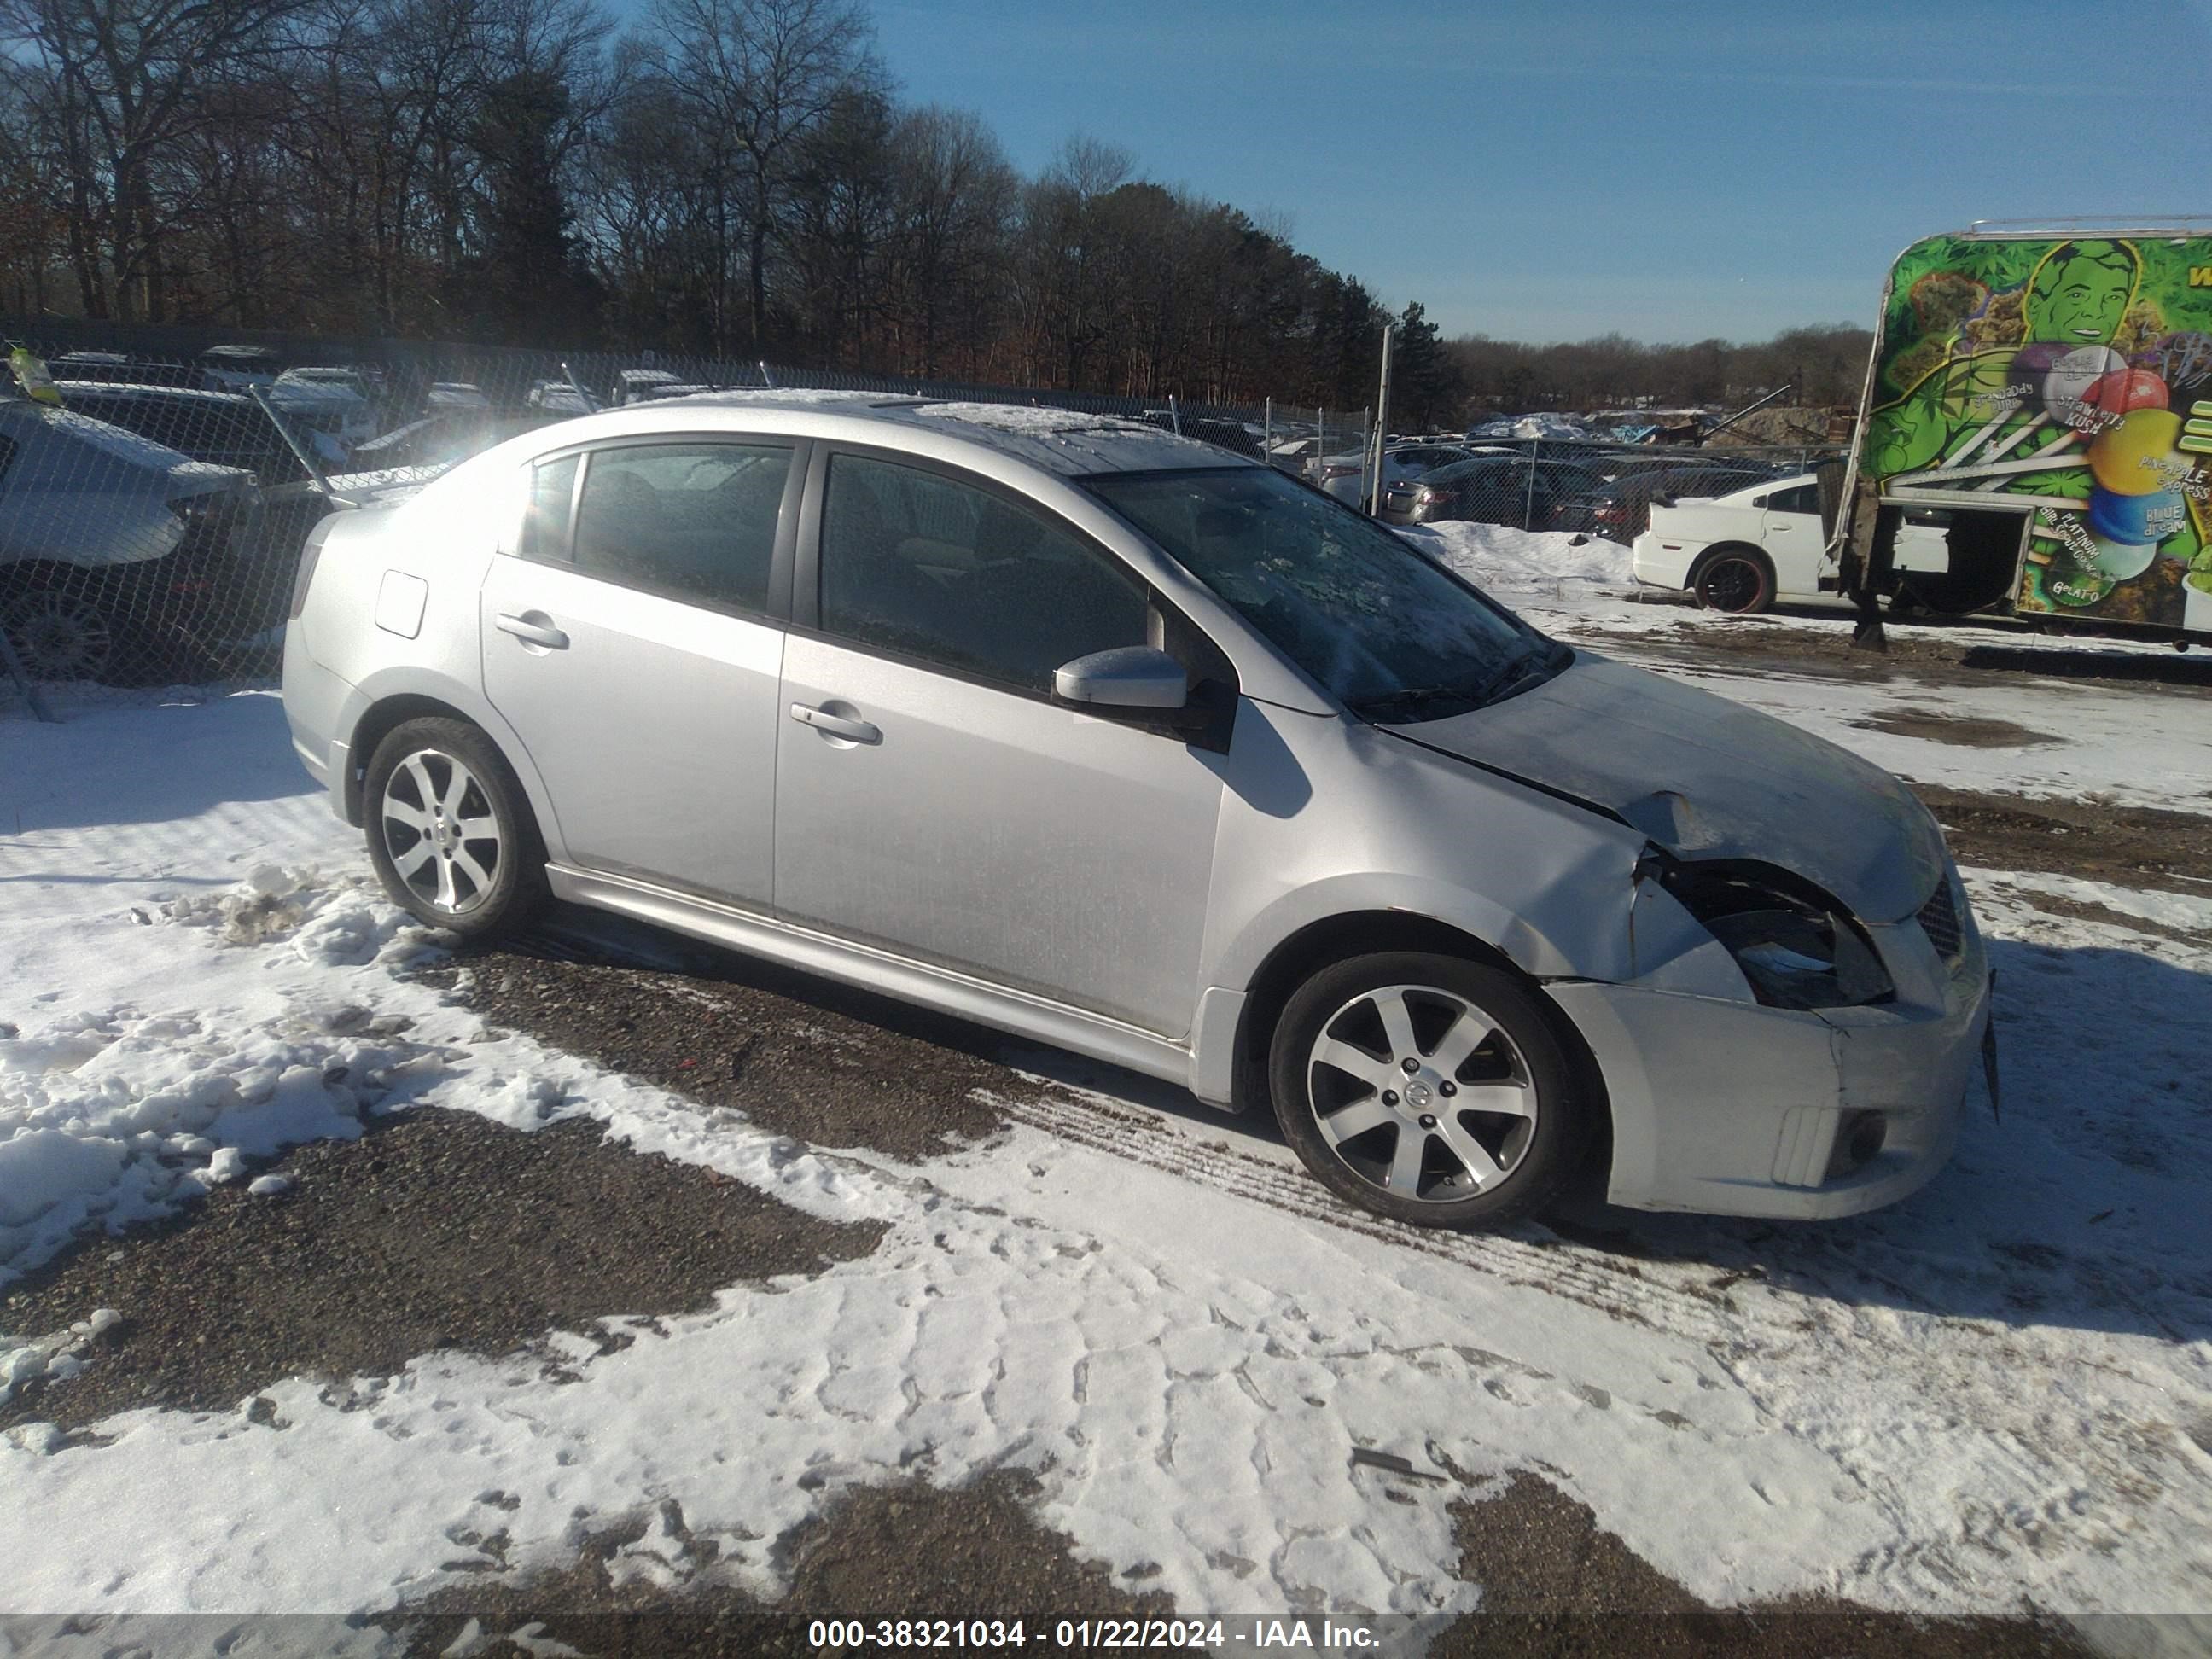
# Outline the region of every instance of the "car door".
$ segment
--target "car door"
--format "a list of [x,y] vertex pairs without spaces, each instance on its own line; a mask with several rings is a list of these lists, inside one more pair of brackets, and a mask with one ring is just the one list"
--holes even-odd
[[1162,603],[1117,559],[1056,515],[976,476],[880,453],[842,449],[817,458],[818,535],[802,539],[781,696],[775,834],[777,912],[784,920],[1100,1012],[1172,1037],[1187,1032],[1194,1008],[1221,785],[1208,755],[1178,736],[1053,702],[1052,670],[1090,652],[1170,638]]
[[513,556],[494,558],[481,592],[481,636],[486,696],[518,732],[551,799],[561,840],[571,862],[767,911],[772,903],[774,772],[783,635],[774,577],[789,566],[785,499],[798,482],[792,444],[672,436],[609,445],[544,459],[531,470],[529,503]]
[[1778,594],[1817,595],[1825,539],[1819,514],[1817,484],[1808,483],[1773,490],[1765,497],[1761,542],[1774,568]]

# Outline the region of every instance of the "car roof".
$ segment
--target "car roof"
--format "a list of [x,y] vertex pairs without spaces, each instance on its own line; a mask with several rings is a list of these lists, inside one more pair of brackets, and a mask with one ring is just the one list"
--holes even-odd
[[1260,461],[1136,421],[1040,406],[954,401],[856,392],[732,390],[692,394],[583,416],[559,423],[563,442],[702,426],[907,447],[899,436],[924,436],[938,441],[912,447],[924,454],[956,446],[981,447],[1064,478],[1099,472],[1264,465]]
[[255,408],[255,400],[245,394],[202,389],[124,382],[82,381],[62,379],[56,383],[67,398],[122,396],[184,401],[201,407]]

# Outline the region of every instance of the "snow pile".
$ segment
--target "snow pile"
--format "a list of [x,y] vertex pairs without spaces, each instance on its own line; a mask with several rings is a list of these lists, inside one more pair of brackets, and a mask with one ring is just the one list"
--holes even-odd
[[20,1384],[38,1377],[65,1382],[82,1371],[88,1350],[100,1338],[121,1322],[121,1315],[114,1309],[102,1308],[65,1328],[16,1346],[0,1345],[0,1403],[4,1403]]
[[73,1012],[0,1043],[0,1284],[43,1261],[82,1228],[98,1223],[113,1230],[155,1217],[246,1174],[252,1162],[307,1140],[358,1138],[365,1109],[410,1095],[446,1073],[440,1054],[393,1036],[379,1036],[365,1009],[264,1019],[240,1030],[215,1015],[146,1015],[128,1006]]
[[1563,532],[1520,530],[1510,526],[1448,520],[1431,525],[1401,527],[1398,532],[1432,559],[1486,588],[1498,590],[1532,589],[1556,592],[1565,580],[1622,586],[1632,584],[1631,550],[1609,541]]

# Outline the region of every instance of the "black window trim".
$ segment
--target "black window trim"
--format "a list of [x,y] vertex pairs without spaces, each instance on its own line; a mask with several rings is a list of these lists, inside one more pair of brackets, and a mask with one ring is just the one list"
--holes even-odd
[[[537,454],[521,465],[526,476],[574,457],[578,462],[562,545],[537,554],[522,551],[520,516],[512,532],[514,556],[527,562],[547,564],[596,581],[716,614],[780,628],[788,626],[791,611],[792,574],[799,532],[797,507],[804,491],[816,441],[773,433],[740,433],[725,430],[664,432],[580,441]],[[757,609],[712,599],[693,592],[579,568],[574,560],[574,543],[585,487],[596,456],[631,448],[693,446],[781,449],[790,453],[763,608]],[[526,489],[523,513],[526,514],[529,492]]]
[[[797,557],[792,570],[790,631],[806,638],[1000,694],[1129,725],[1215,752],[1226,753],[1239,690],[1231,658],[1207,632],[1115,550],[1048,504],[1006,483],[951,461],[890,447],[826,439],[814,443],[797,526]],[[1066,704],[1053,694],[830,630],[821,624],[819,607],[820,538],[830,464],[837,455],[872,459],[933,475],[1044,519],[1129,580],[1146,598],[1147,641],[1182,659],[1193,684],[1188,708],[1157,715]],[[1184,653],[1210,659],[1194,663]],[[1066,480],[1079,489],[1082,478]]]

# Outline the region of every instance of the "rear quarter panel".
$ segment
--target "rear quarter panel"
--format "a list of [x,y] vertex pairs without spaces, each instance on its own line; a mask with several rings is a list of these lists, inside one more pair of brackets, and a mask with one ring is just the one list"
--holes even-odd
[[[358,510],[331,518],[298,630],[303,647],[315,661],[352,688],[334,721],[333,738],[349,745],[351,764],[365,767],[369,758],[361,740],[364,722],[386,701],[399,696],[425,697],[447,705],[490,736],[513,767],[530,800],[550,854],[564,854],[552,802],[517,736],[483,695],[478,593],[492,559],[503,521],[495,489],[483,495],[427,513],[422,497],[394,508]],[[427,589],[418,633],[410,639],[376,625],[379,601],[388,572],[418,578]]]

